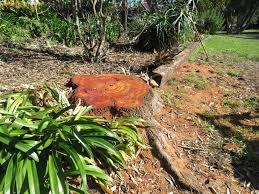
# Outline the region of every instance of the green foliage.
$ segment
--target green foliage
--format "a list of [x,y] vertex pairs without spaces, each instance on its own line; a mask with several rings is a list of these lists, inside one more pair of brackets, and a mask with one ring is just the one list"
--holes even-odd
[[191,73],[192,74],[189,74],[186,78],[186,80],[189,84],[190,85],[198,89],[204,89],[207,85],[207,80],[203,77],[202,76]]
[[165,92],[163,92],[161,96],[162,99],[166,105],[171,106],[175,106],[176,108],[180,108],[180,107],[182,103],[181,98],[178,97],[173,95],[173,93],[169,91]]
[[29,38],[30,36],[30,32],[17,22],[17,17],[13,14],[1,14],[0,23],[0,40],[10,40],[14,42],[20,42],[25,40]]
[[242,105],[242,101],[238,99],[229,97],[227,97],[223,99],[223,104],[232,108],[236,108],[241,106]]
[[136,147],[143,145],[135,124],[144,121],[141,119],[131,118],[108,120],[102,118],[91,116],[84,116],[90,107],[79,106],[81,104],[73,105],[69,103],[65,92],[56,86],[52,87],[47,86],[44,91],[35,94],[28,91],[6,94],[0,97],[0,189],[0,193],[50,193],[69,193],[73,191],[81,193],[87,193],[87,179],[93,179],[98,183],[105,186],[107,181],[111,183],[112,179],[102,168],[108,167],[117,171],[119,167],[126,168],[124,156],[134,154]]
[[109,19],[106,23],[106,37],[108,42],[116,42],[118,39],[122,30],[122,26],[121,23],[120,23],[118,18],[109,18]]
[[[110,42],[115,42],[119,37],[120,33],[122,29],[122,26],[118,18],[114,16],[110,16],[112,17],[107,17],[105,20],[105,36],[107,41]],[[102,20],[99,18],[96,19],[94,16],[89,16],[86,22],[86,29],[84,29],[84,32],[86,36],[91,38],[92,39],[99,39],[100,37],[100,33],[97,32],[100,30],[97,24],[98,20]]]
[[138,20],[140,22],[140,26],[145,26],[144,31],[139,38],[139,42],[138,46],[142,49],[147,50],[157,49],[168,48],[175,46],[180,43],[188,41],[193,35],[193,29],[195,10],[195,0],[190,0],[186,1],[178,0],[173,3],[165,5],[164,7],[153,13],[145,15],[141,18],[137,17],[136,19],[137,21],[132,20],[135,24]]
[[40,18],[40,22],[41,22],[43,26],[47,26],[46,32],[46,36],[50,39],[64,44],[68,46],[71,46],[77,43],[79,39],[78,36],[77,28],[75,24],[71,22],[65,20],[59,17],[57,14],[49,12],[45,15],[41,17]]
[[206,120],[202,121],[199,121],[193,122],[193,125],[196,126],[206,129],[208,132],[212,132],[215,131],[215,126],[210,122]]
[[223,100],[223,104],[232,108],[238,108],[242,107],[249,108],[256,110],[258,110],[259,108],[259,98],[256,96],[251,96],[249,97],[248,97],[244,99],[239,99],[232,97],[225,97]]
[[197,20],[196,18],[197,22],[196,25],[199,32],[211,34],[215,34],[218,31],[222,30],[224,22],[224,10],[226,2],[226,0],[215,1],[211,0],[201,0],[203,1],[198,1],[197,6],[197,16],[196,14]]
[[109,43],[116,42],[118,39],[123,30],[123,27],[120,21],[120,19],[117,8],[112,5],[107,5],[107,6],[104,11],[107,16],[106,19],[106,25],[105,27],[106,39]]
[[232,69],[228,71],[227,74],[232,77],[239,77],[240,75],[240,71],[235,69]]
[[257,96],[251,96],[253,97],[249,97],[244,100],[244,106],[247,107],[252,108],[256,110],[259,110],[259,97]]
[[128,26],[129,32],[129,36],[132,37],[136,36],[137,35],[141,32],[141,30],[145,28],[149,19],[150,15],[148,12],[144,11],[143,11],[139,13],[136,13],[133,17],[129,22]]
[[163,92],[163,95],[162,93],[161,97],[166,105],[171,106],[173,105],[173,99],[174,97],[172,92]]
[[203,33],[214,34],[219,31],[223,29],[224,22],[224,18],[223,14],[219,9],[215,8],[211,9],[206,9],[200,12],[198,10],[197,20],[197,24],[196,24],[198,31]]
[[[224,60],[227,61],[232,60],[237,62],[241,60],[246,59],[257,61],[259,61],[259,57],[258,53],[259,47],[259,39],[256,39],[256,35],[258,34],[258,30],[249,31],[245,31],[248,33],[237,35],[212,35],[206,40],[205,44],[205,48],[206,48],[209,55],[210,56],[227,55],[228,58]],[[203,51],[201,47],[199,47],[197,51],[193,54],[203,53]],[[195,58],[194,54],[191,58]]]
[[0,40],[10,40],[14,42],[23,42],[31,38],[39,37],[43,36],[47,38],[64,44],[70,46],[78,42],[78,37],[76,25],[60,18],[57,14],[50,12],[46,12],[45,14],[38,17],[36,15],[34,12],[25,12],[19,13],[22,11],[12,8],[12,13],[11,11],[6,13],[6,10],[0,9],[0,30],[1,28],[0,36]]

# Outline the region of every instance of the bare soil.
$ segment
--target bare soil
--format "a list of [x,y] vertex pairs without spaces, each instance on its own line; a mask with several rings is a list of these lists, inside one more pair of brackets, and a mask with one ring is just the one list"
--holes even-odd
[[[244,106],[239,104],[230,104],[224,103],[225,99],[233,99],[241,101],[252,96],[258,97],[258,91],[256,88],[259,78],[255,76],[255,71],[258,67],[258,63],[242,64],[234,66],[231,64],[204,63],[200,64],[196,63],[188,63],[181,66],[175,71],[173,80],[169,81],[164,87],[159,89],[163,97],[167,94],[172,94],[167,96],[165,105],[161,112],[155,116],[157,121],[164,127],[160,134],[164,138],[163,146],[164,152],[170,157],[173,167],[181,177],[182,182],[190,188],[184,188],[175,182],[173,174],[167,171],[164,163],[153,157],[158,155],[155,151],[149,150],[141,151],[139,156],[134,160],[130,162],[130,166],[128,171],[124,173],[125,177],[125,183],[128,193],[244,193],[255,193],[259,188],[259,170],[258,166],[259,158],[259,119],[258,104],[253,108]],[[187,81],[190,74],[194,74],[202,77],[207,81],[205,89],[196,89],[192,84]],[[234,77],[227,74],[234,69],[240,72],[241,75]]]
[[132,69],[136,69],[139,67],[151,64],[154,60],[155,55],[148,53],[143,53],[124,51],[117,52],[111,51],[105,61],[94,64],[89,63],[83,59],[81,55],[82,51],[80,47],[69,48],[58,45],[51,47],[43,47],[41,42],[36,40],[32,42],[22,45],[13,45],[0,44],[0,92],[9,91],[41,85],[45,82],[54,82],[62,85],[66,84],[73,75],[82,74],[92,74],[115,73],[128,73]]
[[[259,68],[259,64],[255,62],[245,61],[239,64],[232,64],[216,59],[211,62],[198,61],[184,64],[177,68],[171,80],[161,88],[156,89],[161,95],[164,101],[164,105],[161,111],[155,115],[155,119],[162,127],[160,133],[164,140],[163,148],[173,162],[174,168],[181,177],[181,181],[185,181],[181,185],[176,181],[174,175],[166,169],[165,164],[157,158],[157,152],[151,149],[139,150],[136,158],[128,159],[128,169],[122,172],[123,180],[116,178],[114,184],[109,187],[115,193],[141,193],[145,194],[188,193],[257,193],[259,188],[259,113],[258,107],[251,107],[247,105],[245,99],[252,97],[258,97],[258,77],[256,73]],[[27,87],[41,85],[44,81],[54,82],[65,85],[74,74],[119,73],[129,73],[132,67],[144,66],[154,63],[155,55],[148,53],[124,52],[112,52],[105,62],[97,64],[89,64],[80,57],[81,50],[77,48],[70,49],[62,47],[48,48],[42,48],[35,44],[34,47],[26,45],[21,46],[13,45],[0,45],[0,92],[15,90]],[[205,88],[199,89],[187,79],[191,73],[206,79]],[[146,130],[140,131],[148,144],[149,142]],[[233,69],[239,71],[240,75],[236,76],[230,75]]]

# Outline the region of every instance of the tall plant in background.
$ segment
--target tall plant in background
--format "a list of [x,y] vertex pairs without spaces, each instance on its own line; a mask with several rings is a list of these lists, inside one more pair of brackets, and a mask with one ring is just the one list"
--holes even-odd
[[47,6],[43,4],[37,5],[37,10],[35,7],[36,5],[31,5],[25,2],[15,1],[15,3],[6,3],[0,4],[0,40],[5,41],[12,41],[16,43],[25,41],[31,38],[42,37],[55,41],[62,43],[67,46],[75,45],[78,41],[78,37],[76,25],[71,21],[65,20],[53,10],[50,10]]
[[229,0],[227,4],[226,5],[225,15],[226,21],[226,29],[228,33],[240,33],[244,31],[249,25],[254,14],[259,5],[259,1],[257,0]]
[[73,0],[60,1],[56,0],[52,2],[45,1],[66,19],[75,23],[76,24],[79,37],[84,48],[84,54],[85,58],[93,62],[97,61],[105,55],[104,49],[105,51],[107,48],[107,39],[110,40],[116,37],[120,30],[120,26],[116,24],[116,10],[111,11],[115,5],[109,1],[99,0],[93,0],[89,1],[83,0]]
[[221,0],[216,2],[212,0],[199,0],[197,4],[197,13],[196,17],[197,25],[196,25],[199,32],[204,33],[214,34],[218,31],[223,30],[224,21],[224,13],[225,5],[227,0]]
[[[83,21],[85,24],[85,31],[84,35],[80,37],[85,49],[84,54],[90,60],[95,62],[105,55],[105,50],[104,52],[106,40],[106,16],[105,16],[103,11],[104,7],[104,1],[102,0],[91,0],[92,9],[92,13],[93,14],[88,17],[87,21]],[[76,21],[79,31],[80,31],[79,19],[77,17]],[[75,0],[76,3],[79,0]],[[78,33],[81,35],[81,32]]]
[[151,14],[146,18],[146,22],[145,29],[139,38],[138,46],[145,50],[159,49],[170,48],[179,44],[179,43],[187,41],[193,34],[193,28],[195,21],[194,22],[196,11],[196,0],[190,0],[186,1],[184,0],[177,0],[173,2],[165,5],[159,10]]
[[79,105],[71,105],[68,100],[64,91],[56,87],[48,87],[41,93],[32,93],[28,91],[7,94],[0,97],[0,193],[29,193],[33,194],[48,193],[56,194],[76,192],[77,193],[87,193],[88,187],[87,181],[91,179],[101,186],[101,188],[105,188],[106,183],[110,183],[112,179],[104,169],[117,171],[119,167],[126,168],[124,156],[134,154],[137,147],[143,145],[140,137],[137,131],[136,123],[142,122],[142,119],[128,118],[118,120],[108,120],[101,118],[84,115],[90,108]]

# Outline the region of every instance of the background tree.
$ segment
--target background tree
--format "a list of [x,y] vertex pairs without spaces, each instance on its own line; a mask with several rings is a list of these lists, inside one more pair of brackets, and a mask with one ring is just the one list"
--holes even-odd
[[227,3],[225,13],[226,25],[226,29],[228,33],[240,33],[246,29],[249,25],[252,17],[254,14],[256,10],[259,5],[259,0],[231,0],[231,1]]

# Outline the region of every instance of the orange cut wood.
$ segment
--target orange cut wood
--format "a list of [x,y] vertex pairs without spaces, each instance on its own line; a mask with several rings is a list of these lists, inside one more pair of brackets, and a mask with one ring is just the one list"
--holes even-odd
[[148,94],[149,90],[149,86],[141,79],[134,76],[129,75],[117,74],[104,74],[100,75],[79,75],[75,76],[71,79],[71,83],[77,86],[73,97],[77,98],[82,99],[85,105],[89,105],[93,106],[93,108],[97,109],[101,109],[109,107],[113,107],[117,109],[129,109],[141,107],[143,103],[144,97]]

